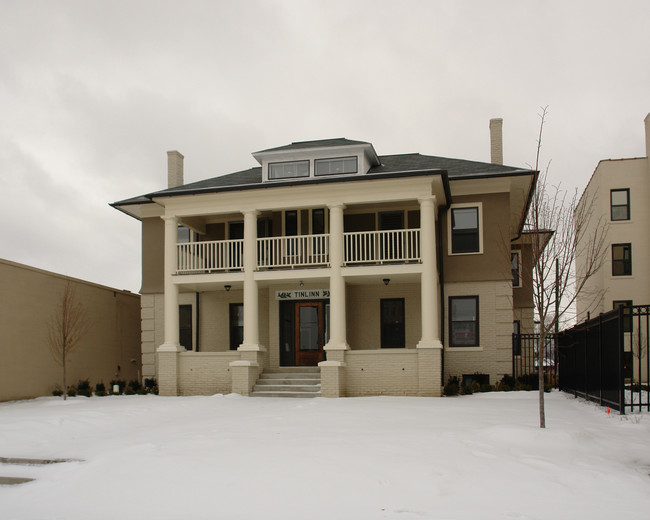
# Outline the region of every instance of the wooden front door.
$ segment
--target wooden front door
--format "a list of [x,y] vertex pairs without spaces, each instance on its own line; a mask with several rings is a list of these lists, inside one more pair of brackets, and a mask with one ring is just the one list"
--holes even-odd
[[323,316],[323,302],[297,302],[295,306],[295,364],[298,366],[316,366],[322,359],[324,337]]

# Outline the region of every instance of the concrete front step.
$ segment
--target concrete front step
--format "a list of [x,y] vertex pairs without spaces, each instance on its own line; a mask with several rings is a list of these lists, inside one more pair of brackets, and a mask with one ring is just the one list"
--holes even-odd
[[257,383],[254,387],[253,391],[257,392],[258,391],[279,391],[283,392],[287,391],[296,392],[296,391],[303,392],[310,392],[315,393],[320,392],[320,384],[316,385],[298,385],[276,384],[271,385],[269,384],[261,384]]
[[251,396],[256,397],[315,397],[320,396],[320,385],[321,381],[320,374],[320,369],[317,367],[282,367],[278,368],[265,369],[254,386]]
[[320,368],[317,366],[293,366],[295,367],[290,367],[268,368],[264,369],[264,373],[268,374],[279,373],[315,373],[320,374]]
[[307,398],[320,397],[320,392],[296,392],[288,391],[284,392],[274,391],[270,392],[262,391],[257,392],[252,392],[250,397],[280,397],[303,398]]
[[265,372],[260,375],[260,380],[267,381],[320,381],[320,374],[268,374]]

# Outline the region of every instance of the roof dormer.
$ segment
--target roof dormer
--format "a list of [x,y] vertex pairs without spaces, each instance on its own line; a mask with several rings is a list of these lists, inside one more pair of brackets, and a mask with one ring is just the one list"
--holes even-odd
[[283,146],[260,151],[252,154],[262,167],[262,177],[264,182],[272,182],[278,180],[316,178],[337,175],[357,175],[367,173],[371,168],[380,164],[379,160],[372,144],[367,142],[349,140],[344,138],[297,142]]

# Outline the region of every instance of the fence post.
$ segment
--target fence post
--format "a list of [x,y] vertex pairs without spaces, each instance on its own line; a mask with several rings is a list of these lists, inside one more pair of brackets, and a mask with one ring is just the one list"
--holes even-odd
[[[624,328],[623,324],[624,316],[624,306],[619,306],[618,328],[617,333],[617,340],[619,344],[619,352],[618,361],[619,367],[618,371],[619,399],[619,414],[624,416],[626,404],[625,400],[624,369],[624,349],[623,332]],[[632,332],[631,337],[632,339]]]
[[603,362],[602,355],[603,357],[602,343],[603,331],[602,314],[599,315],[598,334],[598,368],[599,384],[598,382],[599,390],[599,405],[602,406],[603,404],[603,394],[602,390],[603,376]]

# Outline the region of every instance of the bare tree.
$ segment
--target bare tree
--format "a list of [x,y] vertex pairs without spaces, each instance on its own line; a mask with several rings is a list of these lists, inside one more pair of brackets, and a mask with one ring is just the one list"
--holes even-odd
[[[593,201],[578,199],[576,190],[572,195],[556,186],[550,185],[547,178],[548,166],[539,174],[535,191],[531,200],[526,229],[531,235],[533,294],[533,303],[539,322],[539,343],[536,354],[536,360],[539,377],[539,412],[540,428],[545,428],[544,390],[545,384],[545,348],[548,338],[568,316],[573,308],[577,297],[587,282],[600,268],[604,260],[606,227],[605,219],[593,211],[594,207]],[[539,165],[543,130],[549,107],[543,107],[540,115],[541,119],[537,147],[535,170],[539,171]],[[576,277],[575,262],[577,257],[581,258],[580,272]]]
[[67,364],[70,354],[78,347],[80,340],[87,334],[89,327],[89,321],[86,311],[77,298],[75,289],[70,280],[67,280],[59,304],[48,322],[50,351],[54,359],[62,368],[63,397],[67,400],[67,385],[66,378]]

